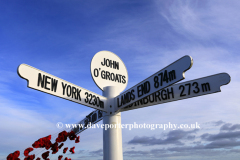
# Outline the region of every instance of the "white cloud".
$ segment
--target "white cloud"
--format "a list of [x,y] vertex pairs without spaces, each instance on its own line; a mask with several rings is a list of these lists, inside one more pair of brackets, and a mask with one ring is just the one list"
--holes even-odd
[[172,26],[178,33],[182,34],[190,38],[193,36],[198,39],[200,38],[205,40],[209,40],[213,38],[221,38],[218,40],[226,42],[234,40],[238,41],[240,37],[239,26],[240,28],[240,21],[239,8],[240,4],[238,0],[222,1],[216,1],[218,0],[210,1],[193,0],[193,1],[187,0],[189,1],[172,1],[165,4],[161,3],[157,5],[165,5],[166,8],[162,9],[160,6],[160,13]]

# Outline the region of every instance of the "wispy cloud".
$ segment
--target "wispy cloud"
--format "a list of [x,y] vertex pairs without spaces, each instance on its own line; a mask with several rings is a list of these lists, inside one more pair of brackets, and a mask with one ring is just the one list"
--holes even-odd
[[218,39],[223,42],[228,43],[229,40],[233,40],[238,41],[240,33],[238,29],[240,24],[239,16],[238,12],[238,8],[240,5],[239,1],[235,0],[228,1],[228,4],[223,1],[204,1],[196,0],[190,1],[171,1],[164,4],[160,2],[159,6],[163,5],[167,6],[167,9],[160,9],[160,13],[172,26],[177,32],[184,35],[191,39],[195,38],[196,39],[206,39],[204,40]]
[[[165,157],[177,157],[180,159],[187,159],[193,156],[197,160],[199,155],[206,156],[213,156],[217,153],[222,154],[222,152],[230,156],[232,153],[232,159],[235,159],[234,152],[235,154],[237,149],[236,147],[240,146],[240,135],[239,131],[234,131],[222,132],[222,127],[226,127],[224,123],[222,126],[217,126],[214,128],[218,128],[220,132],[216,134],[206,133],[201,135],[201,132],[205,131],[204,129],[198,130],[194,130],[186,131],[180,130],[170,131],[166,134],[164,134],[160,137],[167,135],[165,139],[161,138],[157,138],[154,136],[135,137],[127,143],[130,145],[135,145],[139,144],[145,146],[145,145],[150,146],[154,146],[159,145],[158,148],[147,149],[146,147],[142,147],[141,151],[135,148],[129,151],[124,151],[124,155],[131,157],[149,156],[154,159],[158,156]],[[228,126],[237,126],[240,124],[229,124]],[[205,124],[207,125],[211,125],[212,121]],[[179,147],[179,142],[185,142],[183,143]],[[189,139],[189,136],[194,136],[194,138]],[[159,146],[164,144],[164,148]],[[189,141],[193,143],[185,143]],[[221,153],[218,149],[222,149]],[[190,154],[194,151],[194,155]],[[216,122],[221,122],[220,120]]]

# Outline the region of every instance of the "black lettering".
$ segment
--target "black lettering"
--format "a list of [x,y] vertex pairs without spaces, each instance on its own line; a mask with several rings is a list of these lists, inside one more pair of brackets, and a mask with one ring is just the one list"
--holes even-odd
[[143,99],[140,99],[138,102],[138,106],[139,104],[140,101],[141,105],[143,104]]
[[88,97],[88,92],[85,92],[86,97],[85,102],[88,103],[89,102]]
[[101,65],[104,66],[105,64],[105,57],[102,63],[101,61]]
[[141,97],[143,94],[143,84],[140,84],[137,88],[138,93],[138,97]]
[[125,78],[127,77],[123,76],[122,77],[122,83],[125,84],[126,82]]
[[103,69],[101,72],[101,78],[104,79],[105,79],[105,71]]
[[146,104],[148,103],[148,97],[144,97],[146,98],[143,98],[143,103]]
[[88,118],[89,122],[93,122],[92,117],[92,116],[94,112],[91,112],[90,114],[85,117]]
[[97,114],[95,112],[92,116],[92,122],[95,122],[97,119]]
[[106,59],[105,64],[108,68],[110,64],[109,63],[109,59]]
[[168,77],[167,70],[164,71],[163,82],[164,80],[167,84],[168,82]]
[[129,103],[131,101],[130,96],[131,96],[131,92],[126,92],[128,93],[124,94],[124,104],[127,103]]
[[134,90],[133,88],[131,91],[131,100],[134,100],[135,99],[135,95],[133,94]]
[[99,73],[98,69],[96,67],[94,70],[94,76],[97,77],[98,77]]
[[157,102],[157,97],[160,102],[161,100],[160,95],[160,91],[158,91],[154,93],[154,98],[155,96],[154,100],[155,98],[155,102]]
[[111,73],[111,80],[114,81],[115,80],[115,76],[114,73]]
[[103,101],[99,101],[100,108],[104,108],[104,102]]
[[[149,98],[149,102],[152,103],[154,102],[154,94],[152,94],[148,96]],[[152,97],[152,98],[151,99],[151,97]]]
[[[167,98],[166,90],[164,89],[162,90],[161,91],[161,96],[162,100],[166,100]],[[164,95],[163,93],[164,91]]]
[[192,91],[195,93],[199,93],[200,89],[199,89],[197,81],[196,83],[195,81],[192,85],[192,86],[197,85],[194,87],[197,89]]
[[116,73],[115,82],[118,81],[118,84],[120,82],[118,78],[119,75],[117,74]]
[[157,88],[159,87],[159,80],[158,76],[155,76],[154,79],[154,87]]
[[183,94],[183,93],[185,89],[186,88],[182,85],[180,85],[179,88],[180,90],[182,87],[182,91],[181,92],[180,97],[186,96],[186,94]]
[[191,88],[191,84],[190,83],[186,83],[188,84],[185,84],[185,86],[188,86],[188,95],[190,95]]
[[[123,83],[121,77],[122,79],[122,75],[119,74],[119,78],[120,84],[122,81],[123,85],[124,83]],[[124,78],[125,78],[125,75],[124,77],[123,79],[124,79],[125,82],[126,83],[125,79]]]
[[116,62],[115,60],[115,69],[119,70],[119,62]]
[[81,101],[81,97],[80,94],[81,90],[79,89],[78,88],[76,94],[77,92],[77,98],[76,99],[80,101]]
[[72,87],[72,99],[74,95],[75,100],[76,98],[77,100],[76,92],[76,88],[74,87]]
[[203,83],[202,85],[201,83],[202,89],[203,92],[208,91],[210,91],[210,87],[209,83]]
[[144,84],[144,94],[151,92],[150,91],[150,82],[148,81],[147,80]]
[[96,102],[97,100],[95,95],[92,96],[93,102],[92,104],[95,105],[98,103]]
[[92,105],[91,100],[92,102],[92,94],[87,95],[90,97],[89,104]]
[[71,86],[69,84],[67,87],[67,96],[70,97],[71,95]]
[[119,70],[119,62],[113,61],[114,60],[105,59],[105,57],[101,63],[102,66],[104,66],[104,65],[111,68]]
[[98,108],[100,105],[100,98],[99,97],[95,98],[97,99],[96,102],[97,100],[96,104]]
[[117,100],[118,108],[122,106],[123,105],[119,104],[119,98],[117,98]]
[[163,73],[159,73],[158,76],[161,76],[160,81],[160,86],[162,86],[163,80]]
[[42,78],[41,75],[41,73],[39,73],[38,76],[38,86],[41,84],[42,89],[44,86],[44,82],[45,76],[44,74]]
[[48,86],[46,85],[51,83],[47,80],[52,78],[48,76],[46,76],[45,79],[45,89],[50,90],[50,88],[46,87]]
[[175,79],[176,79],[176,77],[175,70],[173,70],[169,72],[169,81],[171,81]]
[[149,93],[150,89],[150,83],[151,82],[147,81],[145,82],[142,84],[141,84],[137,87],[138,93],[138,97],[140,97],[145,94]]
[[58,80],[56,80],[52,78],[51,81],[52,79],[51,83],[52,87],[51,85],[51,90],[55,92],[56,92]]
[[65,94],[65,89],[67,85],[66,83],[65,86],[63,82],[62,82],[63,94],[64,96]]
[[110,80],[110,72],[106,71],[106,79]]
[[172,98],[174,98],[174,94],[173,89],[171,86],[171,92],[170,92],[168,87],[167,89],[168,99],[170,99],[170,93],[172,96]]
[[90,114],[87,116],[86,117],[88,120],[88,122],[92,122],[91,114]]
[[109,62],[110,64],[110,68],[114,68],[114,61],[110,60]]

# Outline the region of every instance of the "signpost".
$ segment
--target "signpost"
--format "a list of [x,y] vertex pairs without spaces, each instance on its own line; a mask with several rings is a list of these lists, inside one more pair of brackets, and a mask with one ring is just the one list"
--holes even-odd
[[[50,94],[78,103],[96,109],[79,122],[83,127],[71,129],[77,134],[78,134],[85,130],[90,123],[93,124],[103,120],[104,125],[121,125],[121,112],[164,103],[213,93],[220,92],[220,87],[229,83],[230,81],[230,76],[226,73],[221,73],[173,85],[173,84],[185,79],[184,73],[191,68],[193,61],[190,56],[185,56],[174,62],[136,85],[121,94],[120,93],[126,88],[128,81],[128,75],[126,67],[120,58],[112,52],[106,51],[99,51],[93,58],[91,62],[91,74],[94,81],[103,92],[103,96],[97,94],[47,73],[25,64],[21,64],[18,68],[18,75],[28,81],[28,87]],[[103,160],[123,160],[122,145],[122,134],[121,127],[113,128],[103,129]]]

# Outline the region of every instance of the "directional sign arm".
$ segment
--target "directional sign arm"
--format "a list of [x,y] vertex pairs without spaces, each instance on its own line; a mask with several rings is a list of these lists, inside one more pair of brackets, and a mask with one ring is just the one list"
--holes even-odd
[[89,107],[107,112],[107,110],[105,106],[104,105],[106,101],[106,98],[93,92],[87,90],[83,88],[66,81],[47,73],[33,67],[26,64],[21,64],[18,68],[18,73],[20,77],[27,80],[28,82],[28,87],[56,96],[62,98],[81,104]]
[[153,93],[171,85],[179,81],[184,79],[185,77],[184,73],[189,69],[190,69],[193,63],[192,57],[188,56],[184,56],[178,60],[154,74],[148,78],[141,82],[136,85],[123,93],[115,98],[115,111],[118,111],[123,108],[147,96]]
[[77,134],[81,133],[82,132],[87,129],[94,124],[95,124],[103,119],[103,112],[99,110],[96,110],[92,112],[84,118],[84,119],[77,123],[77,128],[73,128],[72,131],[73,131]]
[[230,81],[230,76],[226,73],[219,73],[221,74],[217,74],[197,79],[177,84],[171,86],[156,92],[144,98],[139,100],[136,102],[129,105],[122,109],[121,110],[122,112],[134,109],[160,104],[175,101],[190,98],[218,92],[222,92],[221,91],[220,87],[223,85],[227,85]]

